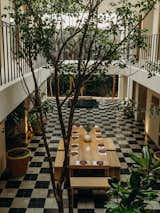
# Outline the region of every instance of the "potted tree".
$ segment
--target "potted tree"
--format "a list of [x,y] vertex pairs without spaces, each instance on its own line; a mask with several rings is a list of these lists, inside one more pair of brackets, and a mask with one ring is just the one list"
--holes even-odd
[[[36,107],[32,107],[34,108],[29,112],[29,128],[31,131],[32,132],[35,134],[41,134],[42,130],[41,129],[41,123],[38,111]],[[47,120],[47,114],[48,112],[52,112],[53,111],[53,107],[51,106],[47,100],[46,100],[42,102],[41,105],[42,113],[43,117],[42,120],[43,118],[43,123],[46,124]]]
[[12,176],[16,177],[20,177],[24,175],[25,175],[26,171],[27,171],[28,163],[30,159],[31,155],[31,153],[29,149],[26,148],[28,147],[15,147],[17,148],[10,149],[7,153],[7,166],[8,168],[11,172]]
[[21,104],[7,117],[6,124],[6,134],[7,154],[7,167],[11,172],[12,176],[17,177],[22,176],[26,173],[28,162],[30,158],[31,153],[30,152],[27,148],[27,144],[25,142],[25,136],[23,131],[24,127],[23,122],[24,124],[24,106],[25,105]]
[[126,117],[128,118],[133,118],[134,117],[135,105],[134,101],[131,99],[127,100],[125,100],[124,103],[124,109],[123,107],[124,115],[128,116]]

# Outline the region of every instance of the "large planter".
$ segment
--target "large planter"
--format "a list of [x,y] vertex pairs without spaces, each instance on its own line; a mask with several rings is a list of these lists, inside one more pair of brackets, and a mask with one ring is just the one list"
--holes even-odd
[[19,177],[24,176],[26,172],[28,167],[28,163],[31,156],[31,151],[24,147],[16,147],[18,148],[14,148],[8,151],[7,156],[7,166],[8,168],[11,172],[14,177]]
[[153,156],[156,161],[160,160],[160,150],[155,152],[154,152]]

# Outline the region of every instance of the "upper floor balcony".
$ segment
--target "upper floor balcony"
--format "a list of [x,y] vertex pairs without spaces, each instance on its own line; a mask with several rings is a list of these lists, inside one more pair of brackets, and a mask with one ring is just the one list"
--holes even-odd
[[148,77],[159,74],[160,62],[160,34],[154,34],[150,35],[146,35],[144,38],[144,41],[146,45],[147,46],[143,49],[136,49],[134,53],[136,55],[136,59],[137,59],[135,64],[133,65],[135,66],[142,69],[144,71],[148,71]]
[[[19,42],[19,35],[18,30],[15,25],[10,24],[2,21],[1,24],[0,32],[1,36],[1,40],[0,47],[1,45],[0,57],[0,62],[1,66],[0,71],[0,86],[6,85],[7,84],[20,78],[21,78],[31,71],[27,62],[27,58],[23,59],[18,57],[18,51],[19,45],[24,46],[22,45],[24,44]],[[46,65],[46,62],[42,56],[43,55],[39,55],[38,59],[36,60],[34,64],[34,68],[37,69],[41,67]]]
[[[10,24],[2,21],[1,24],[1,40],[0,47],[1,45],[0,60],[1,64],[0,75],[0,86],[4,86],[11,82],[14,82],[15,80],[22,79],[25,75],[30,73],[30,69],[26,59],[18,58],[18,51],[19,45],[23,46],[23,43],[20,43],[19,35],[18,30],[15,25]],[[134,54],[136,57],[136,64],[135,62],[134,67],[140,68],[148,71],[152,70],[152,73],[158,73],[158,69],[160,66],[159,61],[160,63],[160,34],[155,34],[151,35],[146,35],[145,37],[146,49],[135,49],[134,53],[127,50],[125,53],[127,58],[127,54]],[[68,62],[76,62],[78,59],[78,51],[79,45],[77,40],[73,40],[71,45],[66,46],[60,59],[63,60],[67,63]],[[38,59],[34,62],[34,68],[37,69],[41,67],[46,65],[46,61],[42,55],[39,55]],[[54,42],[54,48],[59,50],[60,46],[60,42]],[[94,58],[94,54],[92,54],[91,62],[99,59]],[[96,51],[97,47],[95,42],[92,52]],[[114,73],[114,68],[113,65],[110,69],[111,73]],[[86,43],[86,54],[86,58],[89,50],[87,49],[88,45]],[[85,53],[83,56],[83,60],[85,60]],[[124,74],[122,69],[120,74]],[[118,74],[117,68],[115,73]],[[105,66],[105,62],[104,64],[103,66]]]

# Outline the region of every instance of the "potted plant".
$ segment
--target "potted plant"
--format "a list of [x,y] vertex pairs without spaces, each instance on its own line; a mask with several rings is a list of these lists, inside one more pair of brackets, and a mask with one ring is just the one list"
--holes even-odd
[[[29,112],[29,123],[28,121],[29,128],[31,132],[37,134],[41,134],[42,130],[41,129],[41,124],[40,117],[38,111],[36,107],[32,107],[34,108]],[[53,111],[53,107],[49,104],[48,100],[46,100],[41,103],[41,107],[43,115],[43,123],[46,124],[47,120],[47,114],[48,112],[52,112]]]
[[127,100],[126,99],[123,103],[123,109],[124,115],[128,116],[126,117],[129,118],[133,118],[134,116],[135,104],[133,100],[131,99]]
[[106,208],[107,212],[112,213],[141,213],[150,212],[147,208],[147,201],[152,201],[153,199],[154,201],[157,196],[156,192],[152,190],[152,185],[157,182],[155,181],[158,179],[160,168],[160,159],[157,163],[153,161],[151,152],[149,150],[148,146],[144,145],[142,152],[142,156],[140,157],[133,154],[130,154],[131,159],[134,161],[134,168],[132,169],[129,181],[124,184],[121,183],[116,180],[112,180],[110,181],[111,189],[107,194],[109,195],[110,201],[106,203]]
[[7,150],[17,147],[22,146],[20,147],[25,146],[25,134],[24,129],[25,131],[24,120],[24,108],[23,104],[20,104],[15,110],[8,115],[6,121],[5,126],[6,138],[6,142]]
[[7,116],[6,125],[6,135],[7,155],[7,167],[11,172],[12,176],[16,177],[23,176],[26,172],[27,167],[30,156],[30,152],[27,148],[27,145],[25,140],[26,138],[26,136],[24,132],[24,106],[22,102],[8,117]]
[[37,112],[36,112],[32,110],[29,114],[29,120],[28,118],[29,124],[28,123],[30,131],[34,133],[35,134],[41,134],[40,120],[39,120]]
[[7,168],[10,170],[13,177],[20,177],[24,175],[25,175],[28,165],[29,159],[30,161],[31,154],[30,150],[25,147],[18,147],[16,148],[10,149],[7,153]]
[[86,134],[84,136],[84,141],[86,142],[90,142],[91,141],[91,137],[89,133],[91,130],[93,126],[93,125],[87,123],[87,124],[84,125],[85,131],[86,129]]

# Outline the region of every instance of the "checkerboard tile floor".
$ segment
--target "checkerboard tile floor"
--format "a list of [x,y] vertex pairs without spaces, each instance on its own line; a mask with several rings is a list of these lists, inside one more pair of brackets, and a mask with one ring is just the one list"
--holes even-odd
[[[35,136],[29,145],[29,148],[32,153],[32,157],[30,161],[28,170],[25,176],[20,178],[9,178],[7,179],[2,176],[0,183],[0,213],[21,213],[25,212],[30,213],[56,213],[58,212],[51,185],[50,180],[48,164],[43,143],[41,136]],[[100,100],[98,108],[89,109],[83,108],[76,110],[74,119],[80,121],[81,124],[88,122],[97,124],[102,128],[104,137],[111,137],[115,143],[121,164],[121,179],[125,181],[128,179],[130,166],[132,165],[132,161],[129,157],[128,152],[135,152],[137,155],[141,153],[141,149],[144,141],[144,125],[131,119],[127,119],[120,110],[117,110],[117,106],[121,103],[117,100],[114,101],[110,100]],[[74,213],[105,213],[104,205],[106,198],[104,191],[94,191],[79,191],[75,194],[74,207]],[[46,132],[51,154],[54,162],[57,148],[58,142],[61,137],[60,127],[56,110],[54,107],[54,112],[48,114],[48,121],[46,127]],[[156,213],[160,212],[160,194],[157,202],[150,202],[149,207],[151,211]],[[63,194],[65,212],[68,213],[68,207],[67,192],[65,188]],[[66,104],[63,109],[66,121],[69,114],[69,109]],[[160,182],[153,189],[160,191]],[[49,99],[50,104],[55,105],[55,99]],[[154,144],[151,144],[152,149],[155,149]]]

